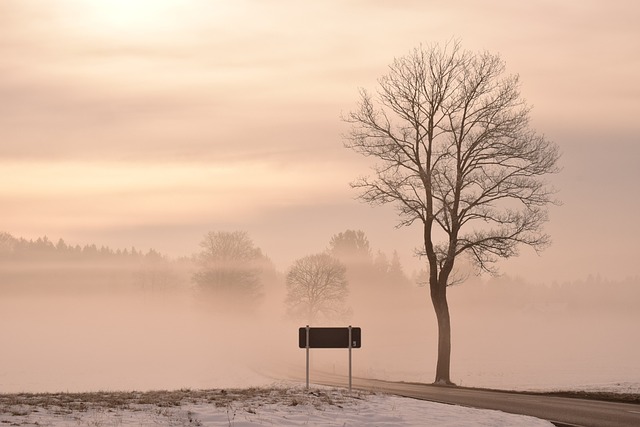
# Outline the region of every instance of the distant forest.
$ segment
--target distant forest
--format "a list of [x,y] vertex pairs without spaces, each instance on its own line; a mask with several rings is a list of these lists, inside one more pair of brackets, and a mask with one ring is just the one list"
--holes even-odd
[[15,261],[36,261],[59,260],[85,260],[110,259],[128,260],[140,259],[144,257],[159,258],[163,258],[160,253],[152,249],[145,253],[137,250],[134,246],[130,249],[117,249],[115,250],[105,246],[98,246],[94,244],[82,246],[78,245],[68,245],[61,237],[55,244],[46,236],[28,240],[23,238],[17,238],[6,232],[0,232],[0,259],[4,261],[10,260]]
[[55,244],[45,236],[35,240],[31,239],[17,238],[6,232],[0,232],[0,291],[44,291],[49,290],[78,292],[102,290],[106,291],[130,289],[136,289],[156,291],[169,289],[188,282],[188,273],[191,263],[188,259],[171,260],[153,249],[143,252],[133,247],[129,249],[113,249],[106,246],[88,245],[70,245],[60,238]]
[[601,313],[640,316],[640,276],[629,277],[623,280],[611,280],[598,276],[591,275],[584,279],[550,284],[534,284],[522,278],[506,276],[493,277],[483,282],[473,281],[458,286],[450,290],[452,303],[469,308],[473,306],[488,306],[526,313],[550,316],[566,313],[583,314],[596,317]]
[[[82,246],[68,244],[62,238],[54,243],[45,236],[34,240],[15,237],[5,232],[0,232],[0,294],[20,292],[58,292],[77,293],[101,291],[107,292],[133,290],[157,293],[171,291],[181,291],[194,288],[194,274],[198,269],[197,254],[187,257],[172,259],[153,249],[142,251],[135,248],[115,249],[102,245],[90,244]],[[596,315],[600,310],[631,314],[640,314],[640,277],[636,276],[621,280],[610,280],[603,277],[593,276],[569,282],[540,285],[521,278],[505,276],[477,278],[470,274],[466,283],[453,286],[450,291],[452,306],[467,309],[491,307],[548,315],[582,312]],[[332,240],[329,250],[346,265],[351,299],[362,305],[376,306],[378,299],[390,299],[411,305],[428,303],[427,288],[418,284],[425,271],[408,277],[395,253],[390,257],[380,251],[372,251],[364,235],[365,248],[358,254],[343,252],[338,241]],[[265,291],[277,294],[279,299],[284,298],[285,272],[274,272],[270,279],[270,284]]]

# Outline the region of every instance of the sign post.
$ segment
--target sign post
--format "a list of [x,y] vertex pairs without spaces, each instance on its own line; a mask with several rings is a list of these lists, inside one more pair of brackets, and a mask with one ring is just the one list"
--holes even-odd
[[349,355],[349,391],[351,394],[352,386],[352,327],[350,324],[348,328],[349,336],[349,345],[348,349]]
[[309,384],[310,358],[310,343],[309,341],[310,329],[309,325],[306,325],[306,387],[307,391],[309,388]]
[[349,390],[351,393],[352,385],[352,348],[361,348],[361,328],[349,326],[347,327],[311,327],[308,326],[299,328],[299,348],[306,348],[306,388],[309,389],[309,374],[310,368],[309,364],[310,348],[347,348],[349,361]]

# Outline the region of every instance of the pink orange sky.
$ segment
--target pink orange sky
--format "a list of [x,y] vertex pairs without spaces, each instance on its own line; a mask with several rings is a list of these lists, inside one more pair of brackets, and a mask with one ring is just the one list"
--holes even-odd
[[244,229],[282,270],[296,258],[323,250],[332,235],[348,228],[364,230],[375,249],[398,250],[409,272],[420,265],[411,253],[420,243],[419,229],[396,230],[393,209],[368,207],[357,202],[347,183],[367,171],[368,162],[343,148],[341,135],[347,131],[339,115],[353,108],[361,86],[372,90],[390,62],[419,45],[459,39],[465,49],[499,52],[511,73],[521,74],[523,96],[533,105],[532,124],[540,132],[558,143],[563,153],[561,174],[551,177],[565,205],[552,208],[547,228],[555,243],[539,257],[529,250],[502,265],[502,271],[538,282],[578,279],[593,273],[616,279],[640,274],[637,260],[640,135],[640,31],[637,24],[640,8],[634,1],[448,1],[363,1],[68,0],[3,0],[0,4],[0,213],[0,229],[16,236],[62,238],[72,243],[156,249],[173,256],[193,254],[206,231]]

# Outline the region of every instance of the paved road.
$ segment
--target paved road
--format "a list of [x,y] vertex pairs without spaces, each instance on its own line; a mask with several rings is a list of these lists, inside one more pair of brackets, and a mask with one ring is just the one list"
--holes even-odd
[[[548,420],[559,426],[604,427],[623,427],[640,426],[640,405],[560,397],[530,395],[497,391],[452,387],[441,387],[431,385],[353,378],[353,388],[389,393],[413,398],[477,408],[498,410],[510,413],[526,415]],[[346,378],[314,373],[313,383],[329,385],[346,385]]]

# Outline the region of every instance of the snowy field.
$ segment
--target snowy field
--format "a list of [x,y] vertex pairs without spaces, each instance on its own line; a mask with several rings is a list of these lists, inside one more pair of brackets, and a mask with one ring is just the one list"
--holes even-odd
[[182,390],[173,392],[54,394],[0,394],[0,425],[25,426],[144,426],[155,425],[178,426],[233,426],[238,427],[261,426],[435,426],[448,427],[461,426],[513,427],[528,426],[534,427],[552,426],[548,422],[534,418],[503,413],[498,411],[480,410],[384,395],[355,392],[350,395],[344,389],[314,388],[308,393],[303,387],[279,387],[200,391]]

